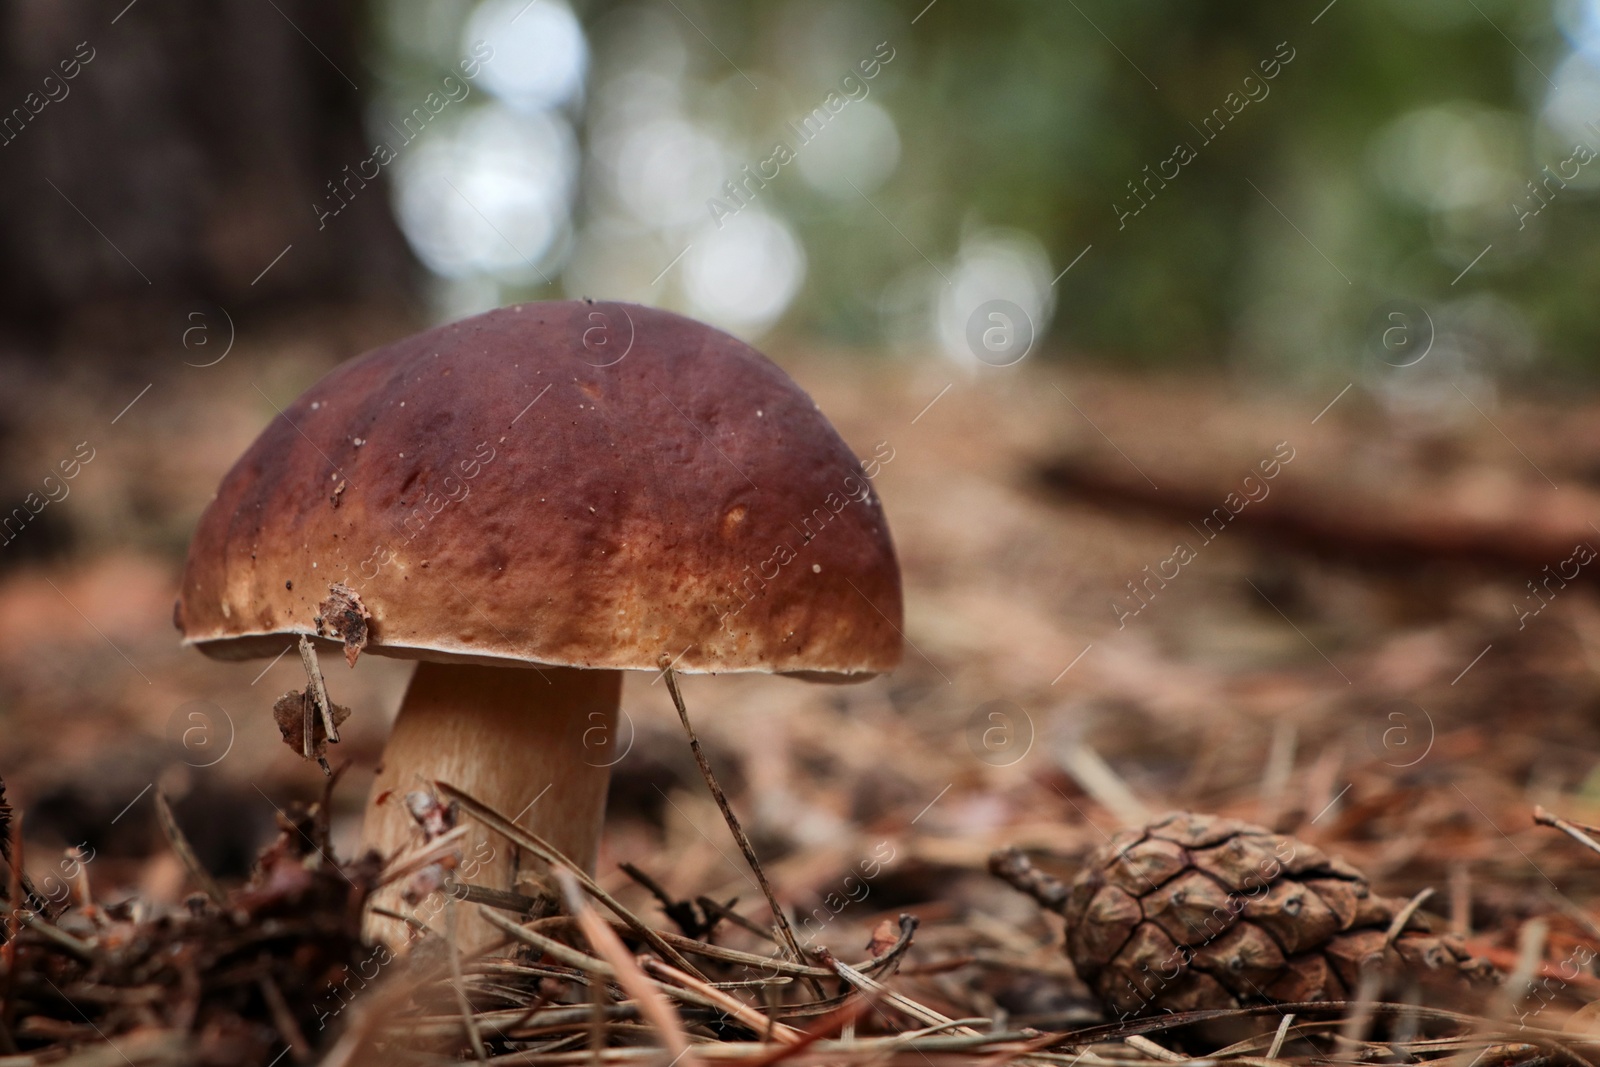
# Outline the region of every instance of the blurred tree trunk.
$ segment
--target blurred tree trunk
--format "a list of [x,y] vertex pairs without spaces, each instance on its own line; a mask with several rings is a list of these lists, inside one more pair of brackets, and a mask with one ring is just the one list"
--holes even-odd
[[376,96],[375,80],[361,64],[356,42],[363,12],[358,0],[106,0],[0,0],[0,277],[0,323],[18,329],[129,343],[147,328],[169,331],[172,309],[203,300],[234,310],[255,304],[405,298],[413,291],[417,268],[393,220],[385,178],[366,183],[343,212],[319,230],[316,210],[345,169],[371,155],[361,118]]

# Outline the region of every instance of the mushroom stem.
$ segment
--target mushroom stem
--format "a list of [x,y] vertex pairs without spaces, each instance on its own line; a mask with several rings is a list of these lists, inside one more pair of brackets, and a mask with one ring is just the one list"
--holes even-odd
[[[405,794],[436,780],[446,781],[536,833],[588,870],[593,870],[603,822],[610,767],[621,756],[616,731],[622,677],[619,671],[547,667],[531,669],[423,662],[416,669],[390,737],[368,801],[362,833],[363,847],[376,849],[387,859],[421,842],[421,832],[404,805]],[[465,839],[457,880],[498,890],[518,890],[517,875],[544,865],[480,826]],[[441,893],[410,905],[401,897],[406,879],[378,890],[370,902],[444,929]],[[474,913],[459,915],[455,931],[460,949],[468,952],[499,939],[499,932]],[[405,923],[368,913],[365,933],[396,947],[408,937]]]

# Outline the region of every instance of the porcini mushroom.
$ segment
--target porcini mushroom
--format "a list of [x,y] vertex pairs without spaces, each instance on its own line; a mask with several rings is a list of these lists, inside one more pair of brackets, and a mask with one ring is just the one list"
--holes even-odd
[[[363,842],[389,857],[417,840],[417,831],[398,796],[435,780],[448,781],[538,833],[591,870],[600,838],[624,670],[659,671],[662,655],[685,673],[761,672],[849,682],[891,670],[901,657],[901,581],[889,532],[871,477],[806,393],[764,356],[729,335],[673,313],[631,305],[574,301],[505,307],[401,340],[337,367],[276,416],[224,478],[191,543],[174,618],[187,643],[220,660],[275,656],[301,634],[331,650],[342,633],[351,652],[419,660],[383,756],[365,816]],[[462,877],[490,888],[511,889],[532,860],[483,832]],[[334,585],[363,617],[349,628],[318,614]],[[395,944],[403,935],[399,923],[369,917],[369,931]],[[457,927],[466,943],[487,941],[487,923]],[[392,886],[376,902],[402,908]]]

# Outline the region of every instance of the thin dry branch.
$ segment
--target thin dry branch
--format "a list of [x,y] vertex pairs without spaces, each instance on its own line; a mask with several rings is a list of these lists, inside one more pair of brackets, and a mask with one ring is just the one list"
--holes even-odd
[[[316,706],[316,710],[321,718],[327,738],[330,743],[338,743],[340,739],[332,714],[332,705],[327,693],[325,679],[321,671],[315,646],[308,636],[301,634],[298,643],[299,653],[308,676],[308,684]],[[310,721],[308,716],[305,731],[305,759],[313,758]]]

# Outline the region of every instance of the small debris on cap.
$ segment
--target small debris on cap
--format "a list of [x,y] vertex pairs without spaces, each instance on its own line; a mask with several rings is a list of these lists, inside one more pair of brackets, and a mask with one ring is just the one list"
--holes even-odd
[[348,665],[352,668],[368,642],[370,614],[355,591],[340,583],[335,583],[330,586],[329,596],[319,605],[316,623],[319,636],[338,638],[343,641]]

